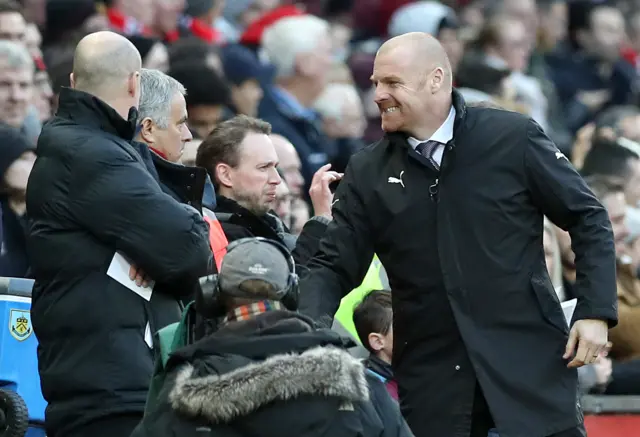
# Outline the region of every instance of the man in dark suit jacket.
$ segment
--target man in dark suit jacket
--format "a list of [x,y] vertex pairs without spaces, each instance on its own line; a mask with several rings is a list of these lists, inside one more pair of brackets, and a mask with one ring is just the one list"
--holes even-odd
[[[374,251],[386,268],[393,291],[394,335],[393,364],[402,410],[415,436],[486,437],[489,430],[496,427],[500,435],[513,437],[584,436],[583,417],[578,396],[576,367],[594,362],[607,348],[607,330],[617,323],[616,290],[616,260],[612,232],[607,213],[570,163],[535,122],[523,115],[486,106],[468,107],[453,86],[450,66],[444,50],[434,38],[422,33],[410,33],[387,41],[377,53],[372,78],[386,136],[352,157],[335,196],[332,221],[301,285],[301,312],[318,318],[335,313],[342,297],[362,281]],[[578,300],[571,326],[567,324],[545,266],[543,243],[543,214],[571,234],[578,274],[575,292]]]

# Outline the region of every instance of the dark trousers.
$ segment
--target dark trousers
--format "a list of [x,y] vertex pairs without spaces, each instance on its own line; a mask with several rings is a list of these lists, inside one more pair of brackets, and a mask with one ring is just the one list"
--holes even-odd
[[142,414],[132,414],[128,415],[121,415],[105,417],[86,424],[68,433],[55,433],[53,437],[129,437],[142,419]]
[[[499,434],[494,430],[495,426],[486,401],[479,384],[476,384],[473,411],[471,432],[469,437],[499,437]],[[587,435],[584,426],[580,424],[580,426],[572,428],[546,437],[586,437]]]

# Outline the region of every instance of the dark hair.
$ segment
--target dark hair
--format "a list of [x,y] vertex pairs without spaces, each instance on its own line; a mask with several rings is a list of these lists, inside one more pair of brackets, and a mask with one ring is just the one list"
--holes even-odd
[[584,176],[600,175],[627,178],[630,171],[630,164],[632,159],[637,159],[640,157],[633,151],[620,145],[617,141],[604,138],[596,138],[590,149],[586,155],[580,172]]
[[356,331],[360,340],[363,345],[369,352],[374,353],[369,343],[368,338],[371,333],[387,334],[391,328],[393,319],[391,293],[389,290],[373,290],[355,307],[353,314],[353,320]]
[[622,192],[624,192],[624,181],[621,177],[602,175],[593,175],[585,178],[585,180],[596,197],[602,202],[604,198],[611,194]]
[[202,61],[191,61],[178,64],[172,66],[167,74],[182,83],[187,90],[186,103],[188,107],[199,105],[229,105],[231,102],[231,90],[226,80],[220,76],[220,74]]
[[219,49],[215,46],[195,37],[180,38],[180,39],[168,46],[169,62],[171,66],[186,62],[203,61],[211,54],[219,55],[220,53]]
[[196,158],[196,166],[205,168],[209,174],[215,187],[219,186],[218,182],[216,178],[215,169],[218,164],[224,163],[232,167],[237,167],[239,163],[239,149],[240,145],[248,133],[258,133],[267,135],[271,135],[271,125],[265,121],[244,115],[238,115],[217,125],[198,147]]
[[592,18],[595,11],[601,8],[616,8],[615,4],[609,0],[593,1],[595,0],[575,0],[568,3],[568,39],[573,48],[577,49],[581,47],[578,41],[577,34],[579,31],[588,30],[592,27]]

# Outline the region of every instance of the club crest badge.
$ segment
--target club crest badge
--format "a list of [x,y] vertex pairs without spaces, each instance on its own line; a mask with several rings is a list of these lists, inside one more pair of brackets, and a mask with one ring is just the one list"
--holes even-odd
[[28,310],[14,309],[10,309],[9,326],[10,333],[16,340],[20,341],[24,341],[31,336],[33,331],[31,322],[30,311]]

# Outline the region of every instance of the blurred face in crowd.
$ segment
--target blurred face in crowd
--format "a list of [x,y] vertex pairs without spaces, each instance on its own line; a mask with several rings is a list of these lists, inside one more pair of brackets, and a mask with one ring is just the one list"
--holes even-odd
[[191,130],[197,137],[202,139],[206,138],[209,134],[221,120],[224,112],[224,105],[195,105],[188,108],[189,114],[188,123]]
[[37,71],[34,76],[34,86],[32,96],[33,96],[32,103],[37,110],[41,121],[46,121],[52,116],[52,106],[53,92],[47,71]]
[[24,43],[26,35],[27,25],[25,20],[21,14],[17,12],[8,12],[4,13],[0,13],[0,40],[9,40],[17,42]]
[[299,235],[306,222],[309,220],[310,216],[309,209],[305,201],[300,198],[294,198],[292,202],[291,232],[295,235]]
[[544,47],[542,48],[548,50],[555,48],[559,42],[563,41],[567,35],[568,20],[567,15],[568,12],[566,3],[562,1],[556,1],[546,10],[541,10],[539,14],[539,20],[540,24],[539,31],[540,38]]
[[392,48],[379,51],[375,58],[372,80],[375,87],[375,101],[379,109],[381,116],[382,129],[387,132],[402,131],[412,134],[424,124],[425,114],[431,113],[436,93],[440,91],[446,79],[443,69],[439,67],[435,68],[427,64],[425,60],[416,55],[416,49],[410,44],[392,46]]
[[629,174],[625,183],[625,195],[627,203],[631,206],[636,208],[640,208],[640,159],[629,159]]
[[504,13],[509,16],[523,23],[525,27],[525,32],[527,39],[528,37],[529,44],[534,44],[538,26],[538,17],[536,5],[536,0],[503,0],[504,4]]
[[444,48],[451,64],[452,70],[455,73],[462,57],[464,48],[459,36],[459,32],[458,29],[444,28],[438,33],[438,39]]
[[232,100],[235,107],[239,113],[253,117],[257,117],[258,106],[263,96],[263,91],[257,80],[253,79],[249,79],[239,85],[232,85]]
[[169,58],[168,51],[165,45],[159,42],[154,44],[145,58],[143,62],[143,68],[153,69],[165,72],[169,69]]
[[42,52],[40,48],[42,41],[41,35],[39,30],[35,24],[31,23],[26,26],[25,37],[24,41],[29,52],[33,58],[42,58]]
[[625,21],[623,15],[618,9],[610,7],[599,7],[592,11],[590,22],[590,29],[586,31],[579,31],[577,35],[578,41],[582,47],[594,56],[602,60],[612,62],[619,59],[619,51],[626,37],[625,32]]
[[186,143],[180,161],[183,165],[188,166],[195,166],[197,151],[203,140],[194,139]]
[[0,120],[12,126],[19,128],[21,127],[27,115],[32,98],[34,75],[33,69],[28,66],[20,67],[14,67],[9,65],[7,60],[0,59]]
[[304,185],[304,179],[301,172],[301,162],[298,153],[293,145],[283,136],[276,134],[272,134],[270,137],[275,148],[279,162],[278,168],[283,174],[292,195],[296,197],[301,197]]
[[273,209],[276,213],[281,219],[288,228],[291,226],[291,215],[292,197],[289,189],[287,184],[283,180],[282,183],[277,186],[276,193],[276,201]]
[[616,250],[619,255],[626,252],[626,240],[629,235],[629,233],[625,223],[626,213],[626,199],[623,192],[612,192],[603,197],[602,202],[608,213],[611,222]]
[[157,151],[161,152],[168,161],[176,163],[180,161],[186,143],[192,140],[192,136],[187,125],[187,112],[185,98],[181,93],[176,93],[171,102],[168,122],[168,126],[164,128],[159,127],[155,122],[148,117],[142,120],[141,126],[140,136],[144,142]]
[[139,22],[147,26],[153,26],[154,18],[155,13],[154,8],[154,3],[162,0],[118,0],[116,3],[120,12],[129,17],[133,18]]
[[364,109],[359,97],[355,98],[352,96],[346,96],[342,100],[341,117],[337,119],[329,117],[325,118],[323,126],[325,133],[332,138],[362,138],[366,127],[366,120],[364,114]]
[[234,168],[222,162],[216,166],[216,174],[220,187],[220,194],[230,198],[257,215],[262,215],[274,208],[276,201],[277,187],[282,181],[277,171],[278,159],[275,149],[268,135],[250,132],[245,137],[239,146],[238,153],[238,165]]
[[170,32],[176,29],[178,21],[186,5],[186,0],[155,0],[155,14],[154,21],[156,30],[162,33]]
[[531,45],[527,36],[527,32],[526,28],[522,22],[514,19],[510,19],[505,21],[502,27],[499,31],[499,41],[495,49],[497,53],[507,64],[508,68],[514,71],[522,72],[527,68],[529,61]]
[[321,39],[317,46],[312,52],[299,54],[296,59],[296,69],[299,75],[307,79],[310,87],[313,87],[319,95],[326,84],[328,77],[328,73],[331,69],[333,61],[332,47],[329,35],[328,33],[326,37]]

